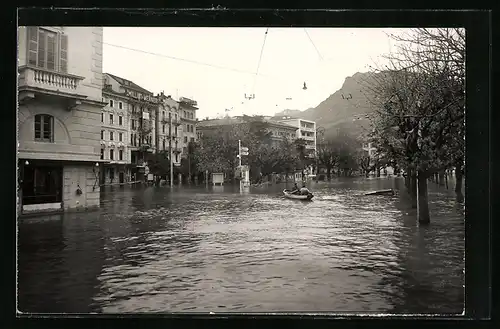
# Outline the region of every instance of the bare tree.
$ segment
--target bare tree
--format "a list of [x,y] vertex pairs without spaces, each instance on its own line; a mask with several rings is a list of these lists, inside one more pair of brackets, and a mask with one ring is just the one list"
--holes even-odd
[[465,73],[464,67],[465,47],[465,39],[462,29],[417,29],[404,36],[392,36],[399,44],[395,53],[388,56],[389,64],[382,70],[374,70],[375,83],[369,87],[373,93],[372,102],[376,107],[376,114],[372,120],[373,128],[373,138],[378,147],[388,156],[404,166],[410,176],[417,179],[418,184],[410,184],[411,195],[417,189],[417,210],[420,223],[430,223],[427,192],[427,179],[432,175],[463,162],[463,146],[465,91],[464,87]]

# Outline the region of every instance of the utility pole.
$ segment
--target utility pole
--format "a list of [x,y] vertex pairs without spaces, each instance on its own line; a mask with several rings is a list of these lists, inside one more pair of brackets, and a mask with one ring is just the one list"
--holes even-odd
[[242,164],[241,151],[241,140],[238,140],[238,151],[239,165],[240,171],[241,169]]
[[170,111],[169,124],[169,149],[170,167],[170,186],[173,187],[173,159],[172,140],[172,114]]
[[192,146],[190,141],[188,144],[187,150],[188,152],[187,156],[188,158],[188,185],[192,184],[191,183],[191,150]]

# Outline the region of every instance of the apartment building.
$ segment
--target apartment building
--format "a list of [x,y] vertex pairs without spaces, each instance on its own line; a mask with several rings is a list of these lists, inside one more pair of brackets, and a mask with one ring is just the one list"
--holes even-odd
[[101,172],[100,181],[100,185],[105,185],[117,183],[124,183],[129,181],[131,177],[129,165],[130,163],[130,154],[128,142],[129,134],[129,123],[130,119],[129,112],[129,104],[128,97],[113,90],[108,78],[104,75],[103,101],[107,103],[101,113],[101,130],[100,134],[101,142],[100,156],[102,160],[106,160],[107,163]]
[[105,184],[120,183],[137,180],[143,180],[147,172],[147,160],[150,155],[156,152],[158,99],[153,93],[126,79],[109,73],[105,73],[103,95],[107,104],[102,113],[103,121],[101,131],[101,154],[107,163],[101,177],[101,183]]
[[185,97],[180,97],[179,102],[179,112],[182,124],[183,133],[182,144],[182,157],[187,157],[189,149],[188,146],[190,142],[195,142],[197,138],[196,129],[196,124],[197,120],[196,116],[196,112],[198,109],[196,101]]
[[291,126],[296,127],[296,138],[305,140],[306,155],[313,159],[316,155],[316,146],[317,142],[316,129],[316,123],[313,121],[295,118],[289,117],[275,117],[274,120],[283,123],[287,124]]
[[173,99],[170,95],[166,95],[162,92],[158,97],[158,105],[159,105],[157,113],[158,118],[157,120],[158,124],[157,131],[158,131],[157,138],[157,147],[160,152],[168,152],[170,158],[170,152],[175,166],[180,166],[182,149],[181,150],[183,130],[180,117],[179,102]]
[[18,103],[18,212],[25,213],[97,208],[100,203],[99,174],[102,163],[100,156],[100,122],[101,110],[105,104],[102,101],[102,45],[103,27],[24,26],[18,29]]

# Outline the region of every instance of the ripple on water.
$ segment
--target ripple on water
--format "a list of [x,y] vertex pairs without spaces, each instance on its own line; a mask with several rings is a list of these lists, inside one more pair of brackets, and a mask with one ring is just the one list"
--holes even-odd
[[244,195],[226,186],[217,189],[193,188],[178,189],[173,192],[168,188],[149,189],[129,188],[103,193],[102,208],[100,214],[65,215],[63,222],[56,219],[23,223],[20,228],[19,284],[21,309],[69,312],[97,312],[238,311],[286,311],[443,312],[460,313],[463,305],[463,281],[464,225],[462,207],[457,206],[452,195],[442,191],[430,191],[433,224],[429,227],[418,227],[404,199],[397,197],[367,197],[362,194],[371,190],[394,187],[391,179],[355,180],[313,185],[315,196],[312,202],[299,202],[281,197],[281,187],[267,189],[252,189]]

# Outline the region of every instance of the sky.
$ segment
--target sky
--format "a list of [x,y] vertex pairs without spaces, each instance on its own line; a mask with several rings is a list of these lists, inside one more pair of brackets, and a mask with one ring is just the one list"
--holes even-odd
[[[199,109],[196,117],[201,118],[227,115],[271,115],[284,109],[305,109],[316,106],[340,88],[346,78],[358,72],[368,72],[370,66],[381,62],[381,55],[389,53],[393,46],[386,33],[402,33],[402,29],[344,28],[269,28],[266,36],[266,28],[198,28],[104,27],[103,72],[114,74],[132,81],[156,94],[162,91],[176,99],[182,96],[197,100]],[[254,94],[255,98],[251,100],[245,99],[245,95]],[[308,90],[302,90],[305,81]]]

